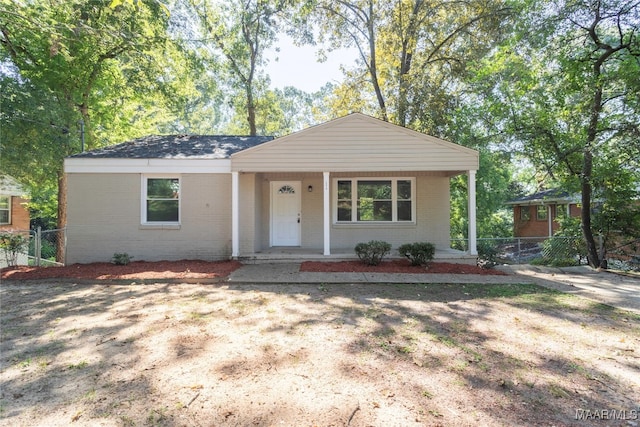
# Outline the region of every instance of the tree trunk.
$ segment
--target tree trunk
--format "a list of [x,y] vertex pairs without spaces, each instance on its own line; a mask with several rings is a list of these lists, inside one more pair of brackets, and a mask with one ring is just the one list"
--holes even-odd
[[247,118],[250,130],[250,136],[257,136],[256,115],[256,109],[254,103],[252,92],[251,84],[248,82],[246,92],[247,90]]
[[583,235],[587,248],[587,259],[590,266],[597,268],[601,266],[601,261],[591,227],[591,199],[592,189],[590,181],[591,180],[592,162],[592,154],[590,150],[585,150],[584,157],[582,182],[581,185],[581,201],[582,205],[581,218],[581,226]]
[[369,65],[369,70],[372,82],[380,110],[383,121],[388,121],[388,117],[386,103],[379,83],[377,71],[376,48],[373,11],[373,2],[369,1],[369,11],[367,25],[370,58]]

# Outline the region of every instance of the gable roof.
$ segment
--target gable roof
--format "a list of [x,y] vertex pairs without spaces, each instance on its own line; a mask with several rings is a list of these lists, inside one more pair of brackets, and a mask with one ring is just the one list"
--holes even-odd
[[3,174],[0,174],[0,194],[7,196],[22,196],[27,194],[23,186],[11,176]]
[[74,158],[95,158],[160,159],[223,159],[228,158],[235,153],[264,143],[273,140],[273,136],[223,136],[201,135],[152,135],[119,144],[77,154],[69,157]]
[[517,198],[507,202],[508,205],[524,205],[548,203],[564,203],[575,202],[575,197],[563,190],[557,189],[548,189],[539,191],[533,194]]
[[359,113],[353,113],[236,153],[232,155],[232,170],[248,172],[276,172],[281,171],[302,172],[371,171],[375,172],[388,171],[441,171],[451,175],[478,169],[478,155],[477,151],[431,136]]

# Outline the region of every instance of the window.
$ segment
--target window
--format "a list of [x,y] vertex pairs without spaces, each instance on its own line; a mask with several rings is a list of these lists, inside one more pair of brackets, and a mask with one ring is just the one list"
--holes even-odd
[[335,215],[337,222],[414,222],[414,178],[394,178],[386,179],[366,178],[353,179],[339,179],[336,183],[336,211]]
[[565,204],[559,204],[555,206],[556,214],[556,218],[565,218],[567,215],[567,205]]
[[180,219],[180,179],[177,177],[145,177],[143,180],[144,203],[142,211],[142,223],[179,223]]
[[279,194],[295,194],[295,189],[292,187],[288,185],[283,185],[278,191]]
[[530,219],[530,207],[528,206],[521,206],[520,209],[520,219],[523,221],[529,221]]
[[11,196],[0,196],[0,224],[10,224]]
[[537,206],[536,213],[536,219],[541,221],[543,220],[547,220],[548,210],[547,206],[545,205],[539,205],[541,206]]

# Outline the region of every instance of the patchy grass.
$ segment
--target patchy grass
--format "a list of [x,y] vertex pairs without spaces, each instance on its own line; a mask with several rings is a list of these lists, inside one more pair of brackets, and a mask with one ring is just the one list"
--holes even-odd
[[349,285],[64,285],[57,286],[14,284],[1,287],[0,416],[7,425],[229,425],[524,425],[602,425],[601,420],[576,420],[576,411],[635,410],[640,399],[640,316],[574,296],[531,285],[438,284]]

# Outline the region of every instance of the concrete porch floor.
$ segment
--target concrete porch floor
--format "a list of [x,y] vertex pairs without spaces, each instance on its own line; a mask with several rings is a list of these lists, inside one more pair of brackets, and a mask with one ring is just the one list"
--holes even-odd
[[[256,264],[286,262],[317,261],[325,261],[329,262],[334,261],[357,260],[358,258],[353,249],[333,250],[330,255],[323,255],[322,249],[315,249],[295,247],[272,247],[261,251],[249,254],[239,256],[238,260],[246,264]],[[434,261],[439,262],[445,262],[474,265],[476,264],[476,256],[465,252],[453,249],[436,249],[434,256]],[[402,258],[396,251],[392,251],[385,259],[398,259]]]

